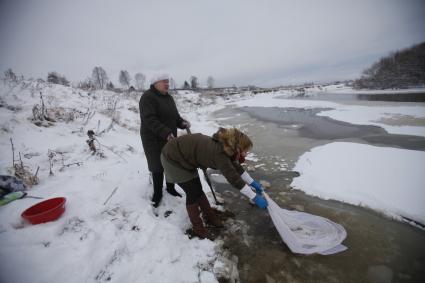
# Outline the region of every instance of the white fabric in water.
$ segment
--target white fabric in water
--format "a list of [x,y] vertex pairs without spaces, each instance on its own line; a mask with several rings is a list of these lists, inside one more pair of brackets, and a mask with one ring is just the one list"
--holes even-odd
[[318,253],[323,255],[327,255],[341,252],[347,249],[347,247],[341,244],[347,235],[345,229],[340,225],[322,217],[302,212],[285,210],[279,207],[265,192],[264,195],[268,203],[268,211],[282,239],[288,246],[293,253],[308,254]]

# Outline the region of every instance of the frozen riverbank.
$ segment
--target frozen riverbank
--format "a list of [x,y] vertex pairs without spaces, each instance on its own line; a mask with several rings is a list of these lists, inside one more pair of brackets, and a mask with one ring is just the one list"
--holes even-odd
[[[403,217],[425,224],[425,211],[417,201],[425,198],[420,185],[425,183],[419,168],[425,168],[425,140],[423,136],[425,132],[425,126],[411,126],[399,116],[408,116],[418,120],[425,120],[425,106],[421,104],[412,106],[401,103],[394,103],[384,106],[371,105],[363,106],[324,101],[288,99],[264,96],[262,100],[258,97],[238,102],[236,106],[243,106],[242,110],[259,119],[274,122],[284,126],[286,131],[291,128],[304,137],[323,140],[323,144],[335,141],[345,141],[369,143],[376,147],[349,143],[341,143],[323,146],[305,154],[297,163],[295,170],[300,172],[301,176],[294,181],[294,187],[317,196],[339,200],[358,205],[363,205],[399,218]],[[390,125],[382,120],[389,117],[399,120],[398,126]],[[334,166],[337,174],[330,176],[330,171]],[[400,133],[410,133],[409,137]]]
[[[327,109],[317,114],[322,116],[326,116],[336,120],[359,125],[374,125],[384,128],[388,133],[421,136],[425,136],[425,103],[418,103],[413,105],[409,103],[381,103],[381,105],[374,103],[370,103],[366,106],[353,103],[341,103],[333,101],[297,99],[282,99],[289,93],[279,92],[272,95],[262,94],[252,99],[240,101],[235,104],[239,107],[265,107],[294,108],[310,109],[315,108],[322,108]],[[404,123],[400,122],[404,119]]]
[[[308,161],[300,167],[301,176],[293,170],[300,157],[308,154],[310,150],[328,146],[333,141],[328,138],[339,139],[341,133],[336,133],[334,129],[344,129],[349,126],[350,132],[367,134],[372,129],[355,125],[346,125],[335,128],[327,134],[311,132],[307,135],[302,134],[303,123],[281,122],[262,118],[272,116],[270,108],[264,108],[264,115],[253,115],[259,112],[230,108],[215,113],[222,126],[236,126],[249,133],[254,141],[253,155],[248,156],[248,168],[255,169],[251,174],[256,178],[270,183],[270,187],[266,189],[268,193],[282,208],[306,212],[325,217],[344,226],[348,234],[345,244],[350,249],[340,254],[328,257],[319,256],[305,257],[292,254],[280,238],[269,216],[253,207],[249,206],[243,198],[220,178],[213,176],[216,182],[216,188],[222,195],[226,202],[225,207],[236,213],[236,218],[231,223],[232,230],[225,232],[225,246],[238,257],[239,274],[243,282],[275,281],[280,282],[375,282],[382,277],[391,278],[392,282],[413,282],[424,279],[421,267],[425,250],[422,244],[425,239],[424,231],[403,222],[393,220],[370,209],[338,201],[322,199],[292,188],[293,180],[302,180],[304,175],[302,169],[311,166]],[[348,173],[337,169],[338,164],[327,164],[325,155],[321,161],[313,164],[319,168],[323,166],[329,169],[324,177],[313,173],[312,178],[327,178],[343,184]],[[370,167],[364,166],[356,169],[351,178],[362,177]],[[376,183],[380,175],[369,175],[367,180],[356,179],[355,184],[360,181]],[[298,112],[305,112],[315,120],[314,109],[304,110],[298,108]],[[315,116],[321,127],[332,126],[332,121],[321,124],[322,117]],[[392,169],[383,162],[380,166],[382,172],[388,174],[385,170]],[[362,141],[351,136],[342,136],[343,140]],[[358,145],[376,148],[364,142]],[[316,123],[311,122],[308,127],[318,127]],[[363,152],[351,151],[352,156]],[[281,114],[280,119],[289,118]]]

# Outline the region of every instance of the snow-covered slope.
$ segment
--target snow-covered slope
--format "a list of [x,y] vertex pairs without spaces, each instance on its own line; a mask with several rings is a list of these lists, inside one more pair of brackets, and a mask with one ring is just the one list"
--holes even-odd
[[[24,81],[16,84],[2,81],[0,85],[0,154],[0,175],[12,175],[12,141],[14,146],[15,162],[19,162],[19,155],[27,171],[34,173],[38,170],[39,183],[28,190],[28,194],[46,199],[60,196],[67,197],[66,212],[56,221],[38,225],[31,225],[23,221],[20,216],[23,211],[40,200],[29,198],[18,200],[0,208],[0,282],[199,282],[217,282],[213,273],[214,265],[220,266],[215,249],[221,243],[207,240],[190,239],[183,233],[190,225],[185,209],[185,200],[165,194],[156,218],[150,203],[152,188],[149,182],[148,170],[139,134],[138,94],[119,95],[106,91],[88,92],[73,88],[33,81]],[[208,111],[219,107],[209,99],[199,102],[199,95],[189,92],[175,95],[182,115],[191,120],[195,133],[201,123],[203,132],[212,132],[215,128],[204,121]],[[55,121],[33,121],[35,105],[40,109],[43,102],[46,110],[45,114]],[[98,153],[92,154],[87,143],[87,130],[92,130],[97,134],[95,143]],[[207,106],[199,110],[193,108],[193,100]],[[163,216],[167,210],[173,211],[168,217]]]

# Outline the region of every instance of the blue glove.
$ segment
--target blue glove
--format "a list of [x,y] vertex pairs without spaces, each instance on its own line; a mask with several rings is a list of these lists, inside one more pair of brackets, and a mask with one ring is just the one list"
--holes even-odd
[[258,207],[262,209],[268,208],[267,207],[268,205],[266,199],[262,196],[259,194],[257,194],[255,198],[253,200]]
[[263,190],[263,189],[260,183],[254,180],[250,185],[251,186],[254,188],[255,188],[257,194],[262,194]]

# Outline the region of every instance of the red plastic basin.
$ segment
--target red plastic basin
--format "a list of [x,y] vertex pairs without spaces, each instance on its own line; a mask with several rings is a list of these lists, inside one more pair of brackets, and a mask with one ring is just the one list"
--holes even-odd
[[21,216],[32,224],[37,224],[52,221],[57,219],[64,213],[65,209],[66,198],[62,197],[58,197],[56,198],[52,198],[38,203],[30,207],[23,212]]

